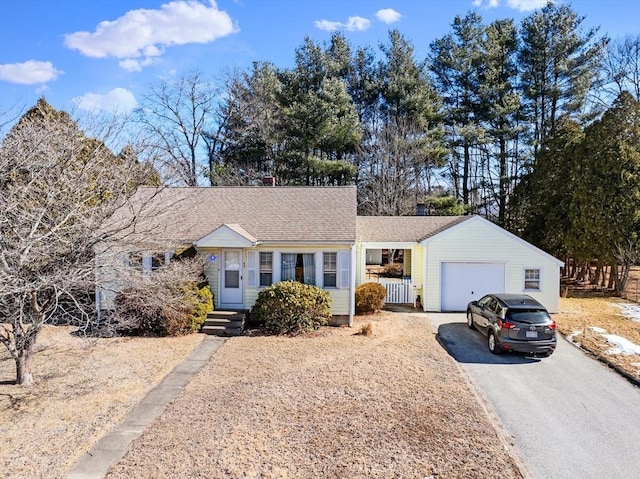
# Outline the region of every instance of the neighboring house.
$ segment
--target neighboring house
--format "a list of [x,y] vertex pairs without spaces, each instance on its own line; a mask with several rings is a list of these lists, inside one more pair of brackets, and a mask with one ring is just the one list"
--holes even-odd
[[[328,291],[333,299],[332,312],[336,323],[351,324],[355,310],[355,287],[367,281],[378,281],[386,284],[388,302],[418,304],[426,311],[463,311],[468,302],[490,292],[528,293],[545,305],[550,312],[558,312],[560,272],[563,263],[530,244],[479,216],[451,217],[441,216],[357,217],[357,192],[355,187],[261,187],[166,188],[158,191],[143,187],[137,194],[137,204],[145,206],[135,213],[138,218],[135,231],[127,235],[122,248],[139,251],[142,243],[144,251],[140,260],[142,271],[160,265],[172,255],[166,245],[176,249],[193,246],[208,257],[205,273],[213,291],[215,309],[247,310],[252,307],[261,289],[282,280],[293,280],[316,285]],[[382,263],[384,258],[401,261],[402,277],[397,279],[380,278],[367,272],[372,265]],[[102,308],[111,307],[114,294],[104,290]]]

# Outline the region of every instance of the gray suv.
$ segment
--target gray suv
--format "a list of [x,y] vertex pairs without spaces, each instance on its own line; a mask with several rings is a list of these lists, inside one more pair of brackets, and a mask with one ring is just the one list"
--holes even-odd
[[476,301],[469,303],[467,309],[467,323],[470,329],[476,328],[486,336],[488,347],[491,353],[496,354],[507,351],[522,352],[546,357],[551,355],[556,347],[556,323],[551,318],[544,306],[528,295],[516,294],[489,294]]

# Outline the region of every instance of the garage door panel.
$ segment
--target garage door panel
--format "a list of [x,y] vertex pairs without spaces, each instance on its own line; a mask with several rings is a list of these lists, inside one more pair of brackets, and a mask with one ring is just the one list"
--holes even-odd
[[505,289],[505,263],[463,263],[450,262],[441,264],[441,311],[464,311],[470,301],[476,300],[489,293],[502,293]]

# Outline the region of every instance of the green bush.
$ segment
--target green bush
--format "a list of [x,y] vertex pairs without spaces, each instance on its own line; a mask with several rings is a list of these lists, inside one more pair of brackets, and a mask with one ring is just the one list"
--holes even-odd
[[356,313],[361,314],[372,313],[380,310],[384,307],[386,294],[386,290],[385,287],[378,283],[368,282],[357,287],[355,291],[355,301]]
[[308,285],[292,281],[284,281],[272,285],[259,292],[256,302],[251,311],[251,315],[256,319],[264,323],[266,330],[275,334],[299,334],[315,330],[321,326],[326,325],[331,318],[331,308],[332,299],[329,293],[316,286]]
[[195,332],[199,330],[207,317],[207,314],[213,310],[213,296],[208,283],[198,284],[194,282],[189,282],[184,286],[185,298],[185,302],[191,306],[191,314],[185,332]]

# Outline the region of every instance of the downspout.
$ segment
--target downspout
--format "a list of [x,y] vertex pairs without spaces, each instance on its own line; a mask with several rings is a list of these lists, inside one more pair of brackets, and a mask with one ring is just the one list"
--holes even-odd
[[355,243],[350,246],[350,261],[351,265],[350,274],[350,298],[349,313],[348,326],[353,328],[353,323],[355,311],[355,294],[356,272],[356,247]]

